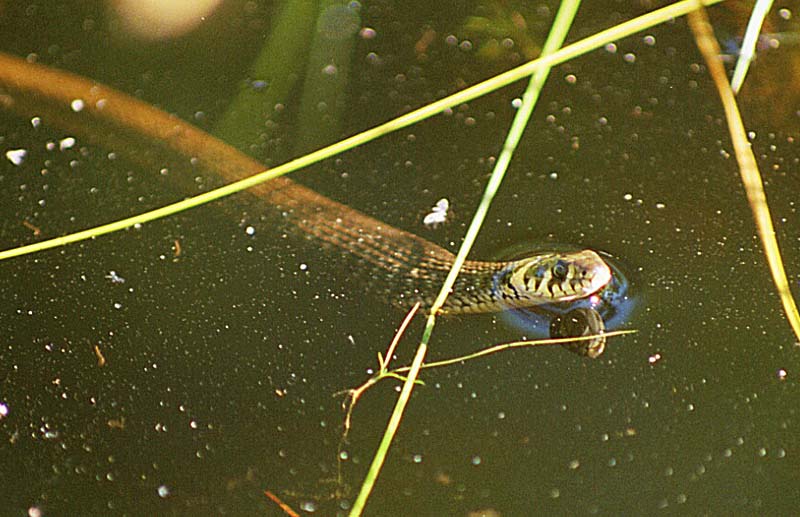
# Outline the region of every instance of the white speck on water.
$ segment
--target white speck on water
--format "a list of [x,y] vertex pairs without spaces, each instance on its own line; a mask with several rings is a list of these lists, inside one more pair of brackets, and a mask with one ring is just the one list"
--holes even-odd
[[118,302],[115,302],[113,305],[115,309],[120,309],[122,308],[122,304]]
[[472,465],[476,466],[480,465],[482,461],[481,457],[476,455],[472,457],[471,462]]
[[308,265],[304,263],[302,263],[299,265],[299,269],[302,271],[306,271],[308,269]]
[[84,109],[85,105],[84,101],[81,99],[76,99],[71,102],[70,106],[73,111],[77,113],[78,112],[82,111]]
[[157,490],[159,497],[164,498],[166,498],[170,493],[169,488],[165,485],[160,485]]
[[62,151],[72,148],[76,143],[76,139],[73,137],[67,137],[59,141],[59,149]]
[[17,166],[21,165],[24,161],[27,156],[27,150],[23,149],[12,149],[5,153],[6,158],[13,164]]
[[108,274],[103,277],[109,279],[114,283],[125,283],[125,279],[117,274],[115,270],[110,270]]
[[513,108],[518,109],[522,107],[522,103],[523,103],[522,99],[518,98],[514,98],[511,103]]
[[785,380],[788,374],[786,370],[782,368],[780,369],[779,369],[777,373],[778,379],[782,381]]
[[251,236],[255,234],[255,228],[252,226],[247,226],[245,229],[245,233],[249,236]]
[[450,205],[448,199],[442,197],[432,208],[430,212],[426,214],[423,220],[423,224],[428,227],[435,228],[446,222]]
[[308,513],[312,513],[316,511],[317,508],[315,503],[312,501],[305,501],[300,503],[300,509]]
[[0,402],[0,419],[4,418],[5,417],[9,414],[9,408],[7,404]]
[[32,127],[36,128],[40,127],[41,123],[41,118],[37,116],[38,117],[34,117],[31,119],[31,123]]
[[626,193],[623,197],[623,199],[627,201],[631,201],[633,198],[632,194],[628,193]]

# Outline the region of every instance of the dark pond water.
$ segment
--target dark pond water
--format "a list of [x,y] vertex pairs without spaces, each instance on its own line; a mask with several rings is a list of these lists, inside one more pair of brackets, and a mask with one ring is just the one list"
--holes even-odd
[[[607,251],[620,259],[632,276],[640,305],[625,326],[638,333],[613,340],[598,360],[582,359],[561,349],[519,350],[423,374],[367,509],[368,515],[465,515],[485,509],[494,515],[703,513],[789,514],[800,504],[799,347],[780,310],[741,185],[721,109],[684,20],[677,20],[557,68],[553,73],[472,256],[484,259],[522,243],[568,243]],[[281,515],[263,491],[270,490],[302,514],[345,514],[357,492],[394,403],[397,385],[387,381],[366,393],[353,413],[353,430],[342,444],[342,397],[334,394],[365,382],[403,316],[371,280],[358,275],[359,263],[275,230],[269,207],[246,193],[129,231],[0,263],[0,497],[3,515]],[[357,34],[343,45],[313,37],[318,5],[288,33],[309,46],[267,78],[248,73],[278,18],[275,4],[231,0],[186,34],[161,41],[136,40],[102,3],[0,2],[0,50],[97,79],[214,132],[240,90],[251,90],[241,121],[228,122],[228,140],[270,165],[379,123],[518,64],[544,35],[556,5],[467,2],[452,9],[429,3],[364,2],[337,9],[324,30]],[[298,173],[294,179],[381,220],[455,250],[502,143],[523,86],[518,84]],[[44,119],[39,123],[4,112],[0,114],[0,150],[29,152],[20,165],[0,159],[0,245],[3,249],[75,231],[170,203],[191,193],[158,168],[136,165],[122,149],[93,144]],[[790,43],[759,56],[745,108],[793,290],[800,288],[800,162],[796,86],[785,82],[781,95],[760,96],[759,84],[774,85],[796,57]],[[521,336],[495,315],[442,318],[432,338],[430,359],[450,357]],[[593,2],[577,18],[571,39],[588,35],[644,11],[625,12],[627,2]],[[422,224],[423,217],[442,196],[451,200],[451,222],[432,231]],[[410,361],[422,326],[415,323],[398,351],[397,365]],[[797,13],[776,5],[775,32],[796,30]],[[191,180],[197,192],[220,181],[204,173]],[[715,12],[731,35],[737,14]],[[257,113],[261,95],[269,99],[268,121]],[[323,74],[334,75],[339,83],[326,91]],[[494,19],[488,27],[473,17]]]

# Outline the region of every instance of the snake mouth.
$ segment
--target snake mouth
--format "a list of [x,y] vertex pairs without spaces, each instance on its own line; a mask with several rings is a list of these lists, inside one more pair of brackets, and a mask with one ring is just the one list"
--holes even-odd
[[[546,282],[548,286],[545,291],[540,283],[539,291],[551,295],[553,301],[562,302],[574,301],[591,296],[603,289],[612,279],[612,272],[609,266],[598,253],[592,250],[588,249],[563,255],[549,273],[545,273],[542,284]],[[559,267],[562,263],[567,265],[563,267],[564,273],[559,275]]]
[[612,272],[610,266],[595,252],[591,250],[584,250],[577,259],[581,266],[585,267],[585,271],[591,271],[591,276],[586,291],[583,296],[587,296],[596,293],[605,287],[612,279]]

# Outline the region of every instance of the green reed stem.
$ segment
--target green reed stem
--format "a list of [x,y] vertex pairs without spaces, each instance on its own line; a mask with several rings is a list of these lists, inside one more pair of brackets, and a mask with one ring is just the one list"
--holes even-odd
[[[436,314],[442,306],[454,284],[457,276],[478,234],[487,213],[532,113],[541,90],[550,72],[550,66],[542,66],[535,71],[523,96],[523,102],[513,121],[502,150],[488,182],[481,200],[447,277],[430,310],[423,336],[383,436],[350,514],[352,516],[360,516],[377,479],[412,392],[427,351],[427,347],[435,324]],[[565,0],[560,6],[549,35],[543,47],[542,56],[545,59],[560,48],[568,32],[581,0]]]
[[762,25],[772,5],[773,0],[757,0],[750,17],[746,30],[745,35],[731,81],[731,88],[734,94],[738,94],[748,71],[750,64],[755,56],[755,50]]
[[[698,6],[697,0],[683,0],[593,35],[563,48],[551,54],[532,61],[385,123],[271,169],[191,198],[131,217],[68,235],[11,249],[0,251],[0,260],[11,258],[77,242],[149,222],[204,204],[241,191],[274,178],[313,164],[366,143],[386,134],[393,132],[431,117],[446,109],[474,99],[496,90],[525,77],[540,69],[557,65],[617,40],[685,14]],[[723,0],[706,0],[705,5],[717,4]]]

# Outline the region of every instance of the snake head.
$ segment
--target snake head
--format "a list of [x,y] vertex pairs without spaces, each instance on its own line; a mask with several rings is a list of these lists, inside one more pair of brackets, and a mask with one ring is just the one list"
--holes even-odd
[[584,250],[573,252],[558,252],[543,254],[517,261],[510,274],[506,278],[508,293],[514,293],[506,298],[513,304],[532,305],[549,303],[568,302],[589,296],[599,291],[610,282],[612,275],[610,267],[597,253],[591,250]]

